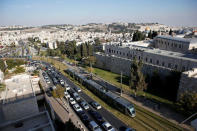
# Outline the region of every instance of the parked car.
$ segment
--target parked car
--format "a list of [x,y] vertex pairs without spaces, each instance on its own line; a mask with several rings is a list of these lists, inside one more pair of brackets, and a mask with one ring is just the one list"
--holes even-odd
[[80,100],[79,94],[78,96],[78,93],[75,92],[74,91],[73,96],[77,102],[78,101]]
[[64,92],[64,95],[66,99],[69,99],[70,98],[70,94],[68,92]]
[[79,104],[86,110],[89,109],[89,104],[88,106],[87,102],[83,101]]
[[90,121],[89,124],[89,128],[93,131],[102,131],[102,130],[95,121]]
[[75,103],[76,105],[76,102],[71,96],[69,99],[70,104],[74,105]]
[[106,131],[115,131],[115,130],[109,122],[104,122],[102,125],[102,126],[105,130]]
[[98,110],[99,109],[101,109],[101,105],[99,103],[95,102],[91,102],[91,104],[94,108]]
[[82,109],[78,104],[74,104],[73,107],[76,112],[84,111]]

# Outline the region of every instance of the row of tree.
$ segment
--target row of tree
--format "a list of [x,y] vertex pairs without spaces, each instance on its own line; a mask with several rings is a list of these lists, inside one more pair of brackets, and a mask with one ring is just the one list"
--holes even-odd
[[69,42],[64,43],[66,42],[57,42],[57,44],[58,48],[56,49],[49,49],[47,50],[47,54],[44,55],[53,56],[58,56],[65,55],[70,58],[72,59],[76,59],[81,60],[83,58],[85,58],[93,55],[93,46],[89,43],[82,43],[82,44],[77,46],[76,43],[76,41],[67,41]]

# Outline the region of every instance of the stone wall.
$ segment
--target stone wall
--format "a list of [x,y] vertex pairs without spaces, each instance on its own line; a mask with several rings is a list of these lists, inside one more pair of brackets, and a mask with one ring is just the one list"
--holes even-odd
[[188,92],[186,91],[191,92],[196,92],[197,94],[197,68],[195,68],[189,71],[183,72],[181,76],[179,87],[178,94],[178,98],[177,96],[178,100],[180,96],[182,93]]
[[[115,56],[106,55],[102,53],[95,53],[94,55],[96,58],[96,62],[95,66],[102,69],[108,70],[112,72],[120,74],[121,70],[122,71],[124,75],[129,76],[130,74],[130,69],[132,60],[130,59],[123,58]],[[166,68],[149,64],[144,64],[142,70],[143,73],[146,74],[153,75],[151,74],[155,71],[157,71],[159,75],[165,76],[170,74],[171,70]]]

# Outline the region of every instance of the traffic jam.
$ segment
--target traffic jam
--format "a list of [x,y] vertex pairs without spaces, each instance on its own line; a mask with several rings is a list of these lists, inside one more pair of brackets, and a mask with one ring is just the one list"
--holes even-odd
[[46,65],[45,70],[42,74],[44,79],[46,82],[46,83],[50,85],[49,89],[52,91],[56,89],[56,85],[58,85],[58,84],[65,88],[64,97],[64,98],[69,104],[79,117],[89,130],[96,131],[103,131],[101,130],[108,131],[113,131],[117,130],[98,112],[102,107],[101,106],[98,102],[92,100],[91,102],[88,102],[81,97],[80,95],[82,92],[82,90],[78,87],[71,87],[62,77],[63,75],[52,66],[50,65]]

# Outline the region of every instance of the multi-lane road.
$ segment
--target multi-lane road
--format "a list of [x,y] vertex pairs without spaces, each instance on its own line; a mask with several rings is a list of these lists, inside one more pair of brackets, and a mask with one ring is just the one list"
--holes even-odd
[[[96,111],[99,112],[105,120],[112,124],[112,126],[118,130],[122,130],[120,129],[124,128],[128,126],[126,125],[119,119],[109,112],[104,108],[103,107],[100,109]],[[58,70],[53,67],[53,68],[56,72],[56,73],[60,74],[61,78],[73,89],[77,86],[76,85],[66,77],[59,72]],[[85,101],[89,103],[93,101],[93,99],[91,98],[83,92],[80,92],[79,94],[81,98],[85,100]],[[51,65],[45,62],[41,62],[45,65],[49,67]],[[89,116],[91,117],[90,114]]]

